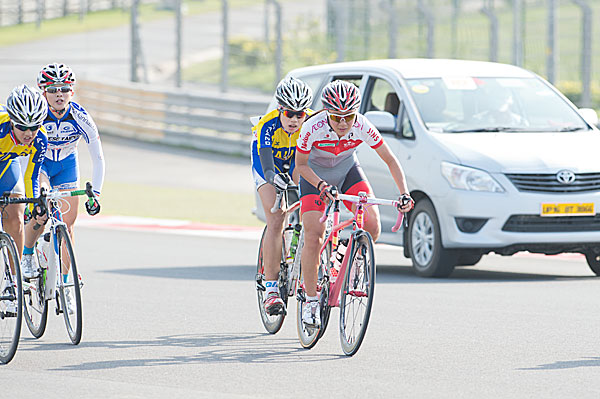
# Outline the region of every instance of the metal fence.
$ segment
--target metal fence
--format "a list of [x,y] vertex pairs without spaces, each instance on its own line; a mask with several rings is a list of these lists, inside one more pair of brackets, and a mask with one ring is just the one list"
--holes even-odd
[[77,101],[81,102],[91,114],[102,133],[122,136],[147,141],[194,148],[216,152],[249,156],[250,144],[252,138],[250,117],[264,114],[268,102],[263,98],[253,98],[246,96],[241,100],[239,95],[216,93],[212,94],[182,89],[157,89],[153,86],[141,83],[105,82],[79,81],[77,87]]

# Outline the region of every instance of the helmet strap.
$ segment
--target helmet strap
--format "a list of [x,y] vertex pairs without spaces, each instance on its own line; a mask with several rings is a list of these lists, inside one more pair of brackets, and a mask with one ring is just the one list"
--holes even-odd
[[49,108],[55,113],[59,115],[57,116],[62,116],[66,111],[70,102],[66,104],[66,105],[62,110],[58,110],[53,107],[52,106],[48,104]]

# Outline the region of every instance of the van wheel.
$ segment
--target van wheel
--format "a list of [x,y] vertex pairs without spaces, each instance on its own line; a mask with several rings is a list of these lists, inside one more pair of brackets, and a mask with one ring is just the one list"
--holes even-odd
[[593,272],[598,276],[600,276],[600,255],[593,251],[590,251],[585,253],[585,255],[588,265]]
[[417,275],[424,277],[448,277],[452,272],[457,262],[457,252],[443,248],[441,241],[441,234],[438,219],[432,203],[427,199],[418,201],[412,213],[409,221],[408,232],[409,249],[413,267]]

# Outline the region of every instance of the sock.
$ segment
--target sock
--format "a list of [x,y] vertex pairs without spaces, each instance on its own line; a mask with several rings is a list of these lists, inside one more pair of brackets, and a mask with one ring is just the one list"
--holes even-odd
[[266,293],[267,295],[272,292],[278,293],[278,284],[277,280],[267,280],[265,285],[266,289]]
[[30,248],[26,246],[24,246],[23,255],[32,255],[34,252],[34,248],[32,247]]
[[309,302],[313,302],[313,301],[315,302],[319,300],[319,297],[317,296],[306,296],[306,301]]
[[63,283],[65,283],[65,285],[68,281],[68,274],[63,274]]

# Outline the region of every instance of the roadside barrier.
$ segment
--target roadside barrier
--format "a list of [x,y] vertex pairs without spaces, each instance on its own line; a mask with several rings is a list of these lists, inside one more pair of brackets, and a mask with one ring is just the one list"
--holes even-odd
[[162,89],[150,84],[123,82],[98,82],[86,80],[78,80],[75,100],[81,103],[92,116],[102,134],[114,135],[146,141],[193,148],[221,153],[240,155],[249,155],[252,136],[250,117],[264,114],[268,103],[264,98],[252,98],[243,94],[213,93],[183,89]]

